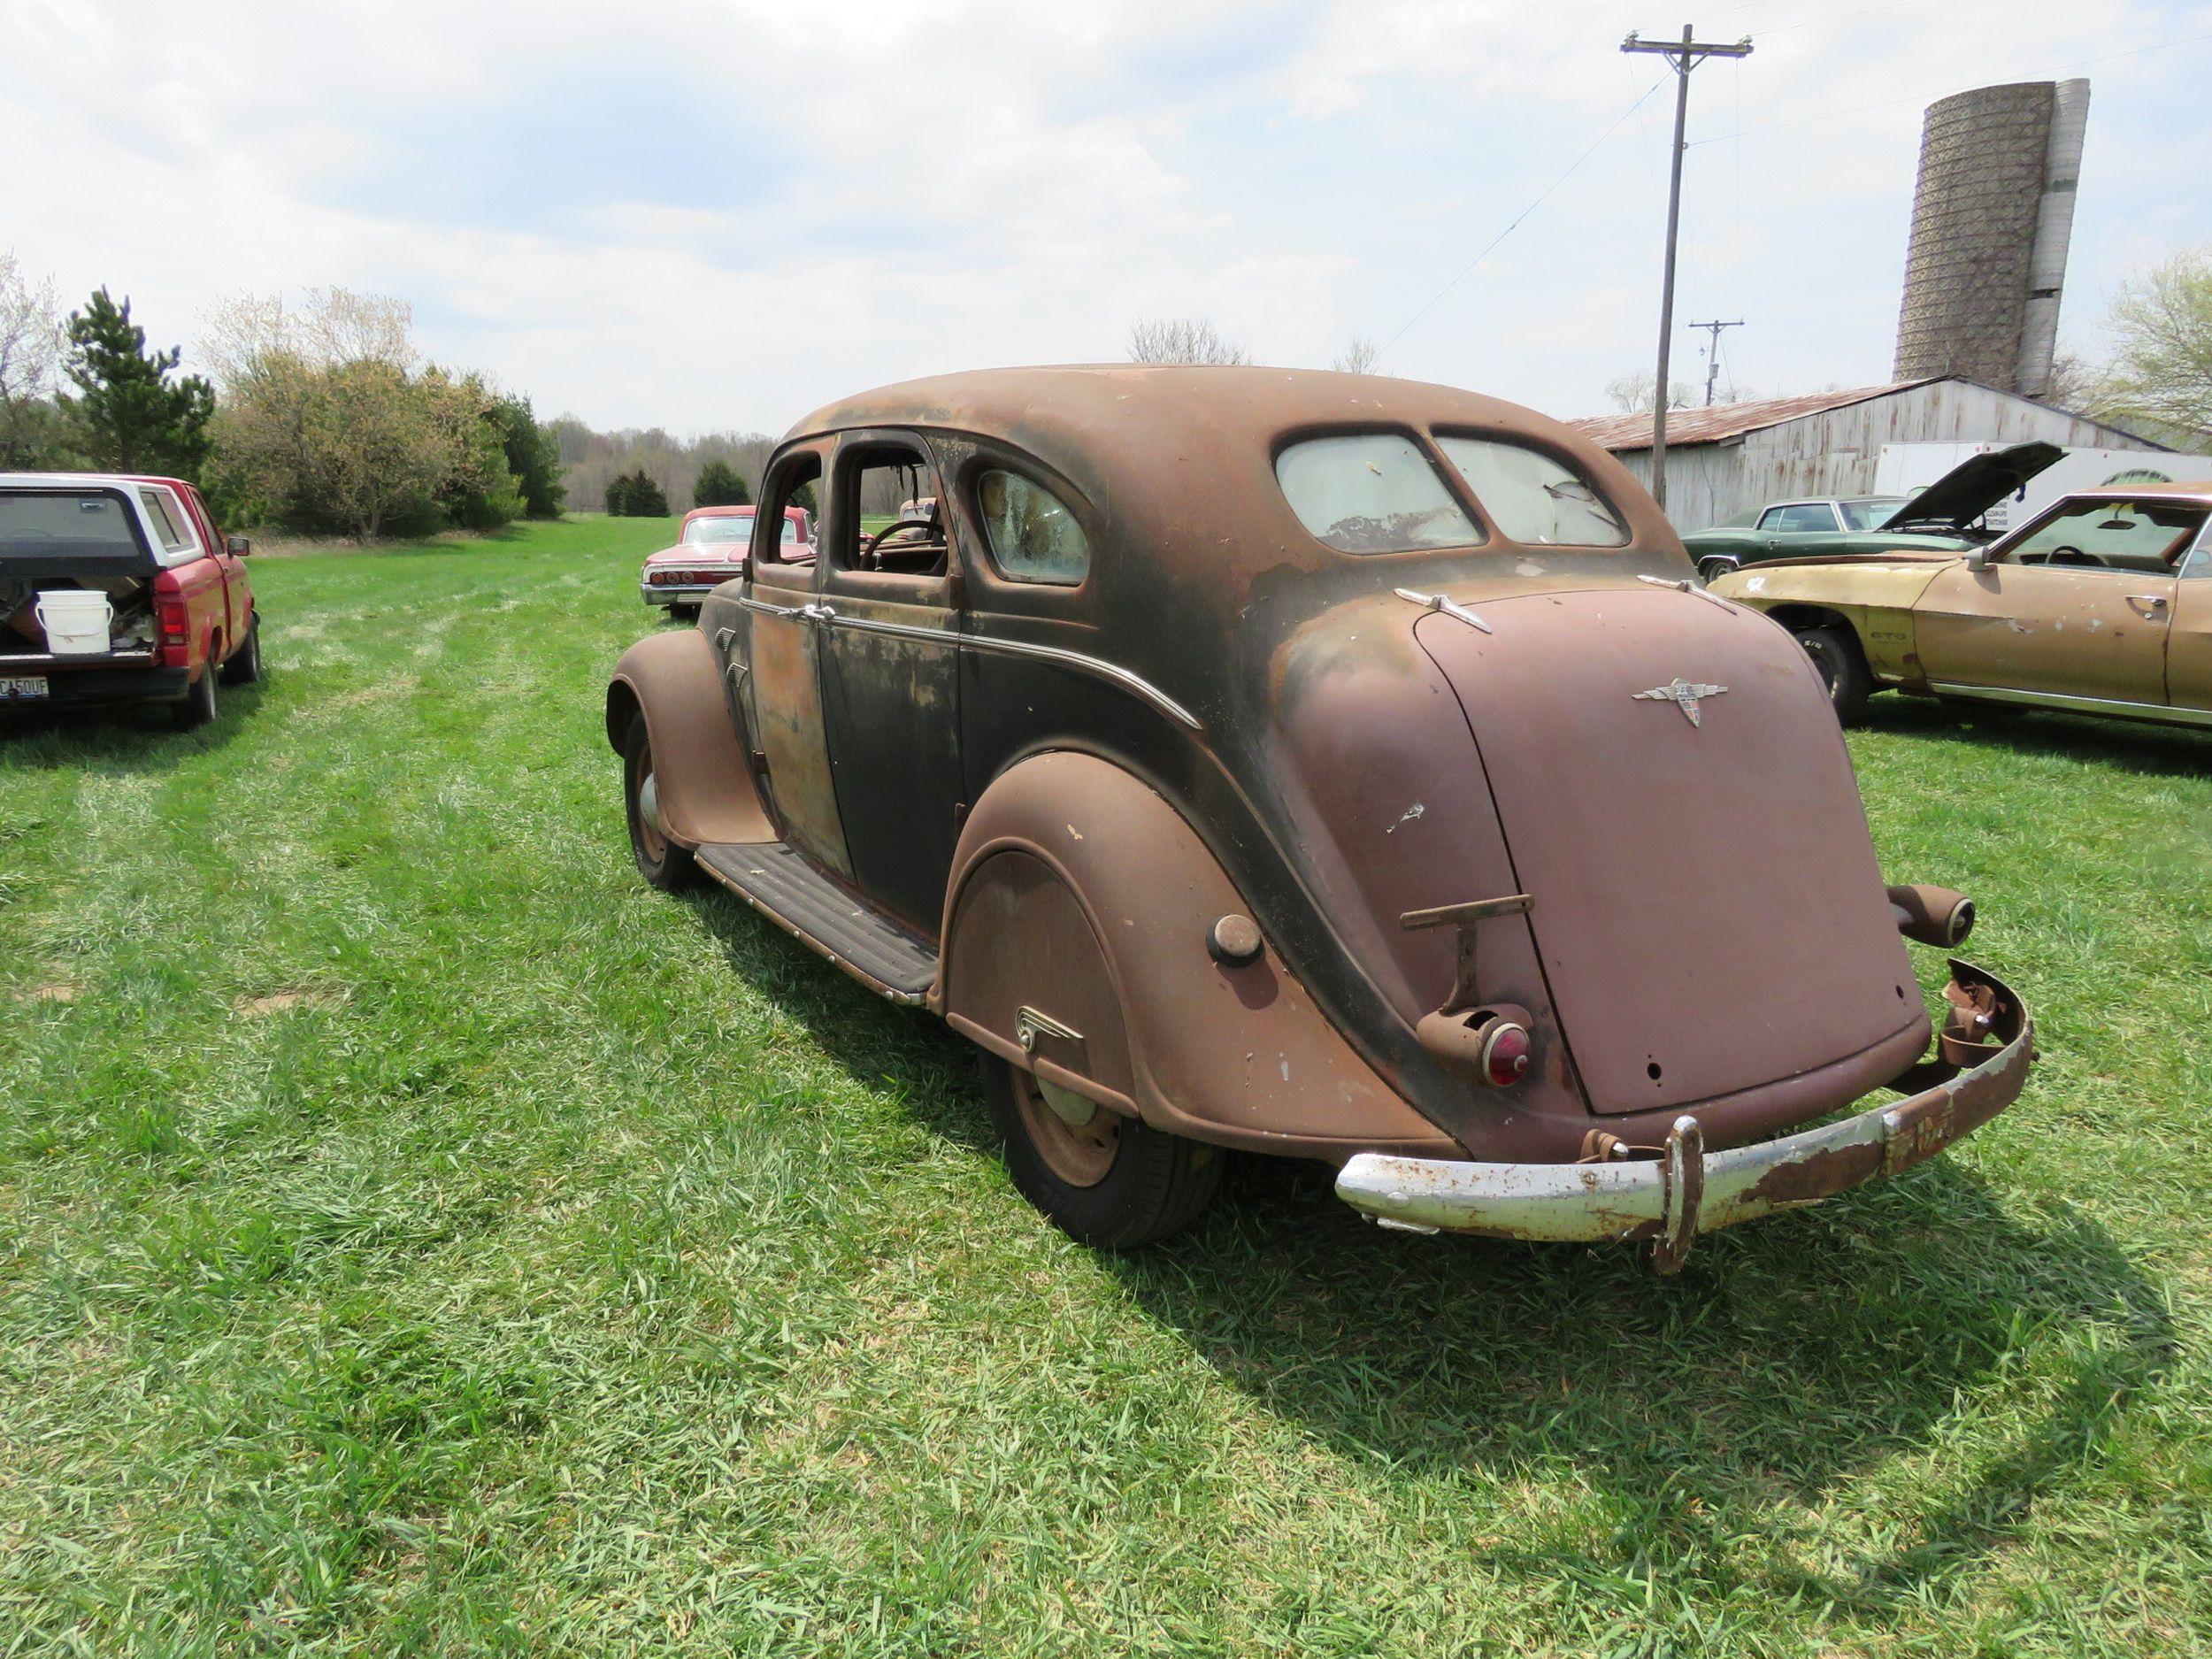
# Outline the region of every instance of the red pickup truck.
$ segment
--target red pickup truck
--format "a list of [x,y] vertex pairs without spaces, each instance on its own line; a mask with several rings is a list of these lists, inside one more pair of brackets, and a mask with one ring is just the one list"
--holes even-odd
[[219,683],[250,684],[261,675],[257,611],[242,560],[250,543],[220,534],[200,493],[191,484],[171,478],[86,473],[0,473],[0,706],[170,702],[180,730],[210,723],[218,712]]

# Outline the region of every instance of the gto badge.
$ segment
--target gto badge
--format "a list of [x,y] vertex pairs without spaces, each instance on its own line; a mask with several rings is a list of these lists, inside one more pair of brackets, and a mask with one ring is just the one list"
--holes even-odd
[[1678,705],[1694,727],[1701,726],[1701,699],[1725,694],[1729,688],[1724,685],[1689,683],[1678,676],[1671,683],[1632,695],[1638,700],[1669,701]]

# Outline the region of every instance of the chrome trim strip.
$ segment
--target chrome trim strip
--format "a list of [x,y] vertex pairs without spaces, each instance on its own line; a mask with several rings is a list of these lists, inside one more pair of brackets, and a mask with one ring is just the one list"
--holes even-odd
[[1170,696],[1134,672],[1112,663],[1057,647],[1002,639],[953,630],[879,620],[836,611],[823,619],[838,627],[1038,659],[1051,662],[1103,679],[1124,688],[1193,732],[1204,729],[1197,718]]
[[2167,703],[2156,704],[2051,693],[1931,681],[1928,688],[1935,694],[2068,711],[2212,727],[2212,710],[2200,710]]
[[741,606],[758,613],[782,618],[797,618],[803,614],[807,606],[779,606],[746,595],[739,595],[737,602]]

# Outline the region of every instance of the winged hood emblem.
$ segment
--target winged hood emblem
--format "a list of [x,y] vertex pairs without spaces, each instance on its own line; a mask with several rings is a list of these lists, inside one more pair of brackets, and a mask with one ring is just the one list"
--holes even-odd
[[1678,676],[1669,684],[1632,694],[1637,700],[1674,702],[1694,728],[1701,726],[1701,699],[1726,694],[1729,688],[1723,685],[1689,682]]

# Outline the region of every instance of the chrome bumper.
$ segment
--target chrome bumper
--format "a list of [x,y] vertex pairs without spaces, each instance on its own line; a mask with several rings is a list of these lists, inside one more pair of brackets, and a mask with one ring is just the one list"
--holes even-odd
[[[2021,1000],[1995,979],[1955,958],[1950,964],[1955,988],[1993,992],[1994,1004],[1972,1036],[1945,1034],[1943,1080],[1900,1102],[1793,1135],[1707,1155],[1694,1116],[1676,1119],[1661,1158],[1647,1161],[1550,1164],[1456,1162],[1362,1154],[1345,1164],[1335,1185],[1338,1196],[1382,1225],[1425,1233],[1448,1232],[1534,1240],[1588,1242],[1650,1239],[1660,1272],[1678,1271],[1696,1235],[1779,1210],[1809,1205],[1879,1175],[1897,1174],[1974,1131],[2018,1098],[2032,1058],[2032,1021]],[[1998,1045],[1968,1069],[1953,1069],[1985,1050],[1991,1037]]]

